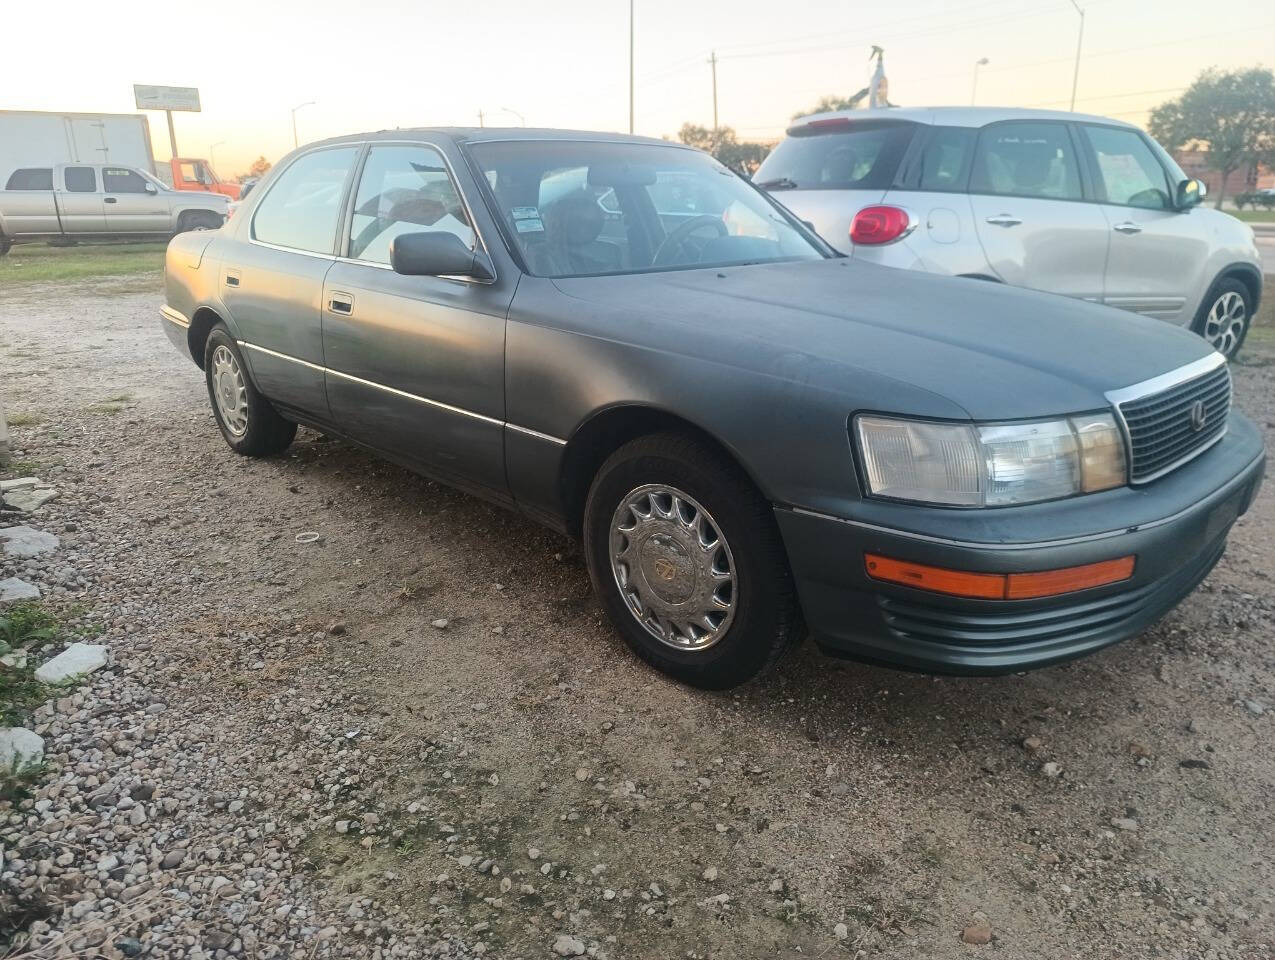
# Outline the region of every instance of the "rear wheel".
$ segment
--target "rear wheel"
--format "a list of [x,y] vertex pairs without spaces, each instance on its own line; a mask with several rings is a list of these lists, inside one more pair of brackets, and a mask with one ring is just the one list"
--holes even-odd
[[622,447],[603,464],[591,488],[585,508],[585,550],[592,582],[612,623],[634,651],[651,665],[683,682],[706,689],[724,689],[749,680],[777,660],[799,634],[799,612],[785,554],[770,505],[734,464],[708,444],[691,436],[665,434],[639,438]]
[[281,417],[268,400],[257,391],[247,374],[245,364],[237,345],[225,326],[219,323],[211,331],[205,345],[205,370],[207,386],[215,418],[226,442],[237,453],[248,456],[261,457],[276,454],[287,448],[295,437],[298,425]]
[[0,256],[3,256],[9,253],[12,247],[12,241],[6,238],[0,237]]
[[1229,359],[1237,354],[1246,337],[1251,320],[1251,295],[1246,285],[1233,278],[1224,278],[1215,284],[1202,305],[1192,328],[1221,353]]

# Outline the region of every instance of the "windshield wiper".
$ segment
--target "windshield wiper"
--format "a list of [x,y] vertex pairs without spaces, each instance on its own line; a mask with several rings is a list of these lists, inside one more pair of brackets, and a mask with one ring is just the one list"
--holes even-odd
[[799,186],[793,179],[786,177],[779,177],[755,183],[757,186],[763,189],[795,189]]

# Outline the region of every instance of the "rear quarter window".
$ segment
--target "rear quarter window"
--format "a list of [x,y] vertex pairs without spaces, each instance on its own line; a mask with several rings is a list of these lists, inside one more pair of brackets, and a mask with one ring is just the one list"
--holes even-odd
[[893,181],[903,154],[914,133],[915,124],[898,121],[841,121],[831,120],[796,128],[765,160],[752,179],[761,186],[769,182],[783,182],[784,187],[799,189],[875,189],[888,187]]
[[39,190],[52,191],[53,185],[52,168],[21,168],[15,170],[9,177],[6,183],[5,189],[14,191],[23,190]]

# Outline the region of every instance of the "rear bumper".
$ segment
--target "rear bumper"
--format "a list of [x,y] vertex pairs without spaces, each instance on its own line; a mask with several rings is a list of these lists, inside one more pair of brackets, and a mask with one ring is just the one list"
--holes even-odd
[[[1139,633],[1163,616],[1196,587],[1222,556],[1230,526],[1247,510],[1259,490],[1266,462],[1260,436],[1250,422],[1234,414],[1226,458],[1207,455],[1184,467],[1217,484],[1207,493],[1183,504],[1167,496],[1159,520],[1062,539],[1051,537],[1047,513],[1038,504],[1025,514],[1023,535],[990,542],[963,540],[784,508],[776,510],[811,635],[825,652],[910,669],[957,674],[997,674],[1038,667],[1081,656]],[[907,561],[960,570],[1006,573],[1050,570],[1136,555],[1134,575],[1119,583],[1041,600],[971,600],[875,581],[867,576],[863,557],[869,552]],[[1243,467],[1212,478],[1206,471],[1222,462],[1233,464],[1238,459]],[[1156,483],[1128,494],[1155,498]],[[1077,501],[1059,501],[1060,509],[1073,510]]]
[[189,356],[188,335],[190,322],[182,313],[164,304],[160,309],[162,321],[161,325],[170,342],[183,354]]

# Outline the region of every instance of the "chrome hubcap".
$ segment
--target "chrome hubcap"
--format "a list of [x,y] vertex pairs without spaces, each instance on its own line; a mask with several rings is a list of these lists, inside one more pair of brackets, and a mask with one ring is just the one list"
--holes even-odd
[[248,415],[247,393],[241,369],[233,353],[225,345],[218,345],[213,352],[211,381],[213,398],[222,421],[228,431],[236,437],[243,436],[247,429]]
[[1247,321],[1247,310],[1243,298],[1235,291],[1228,291],[1217,299],[1210,310],[1204,325],[1204,338],[1218,351],[1229,357],[1236,348],[1244,332]]
[[737,605],[737,576],[730,548],[712,516],[692,497],[673,487],[653,483],[636,488],[623,499],[613,515],[610,536],[611,565],[615,581],[631,613],[648,632],[665,645],[683,651],[699,651],[711,647],[724,636],[732,621]]

